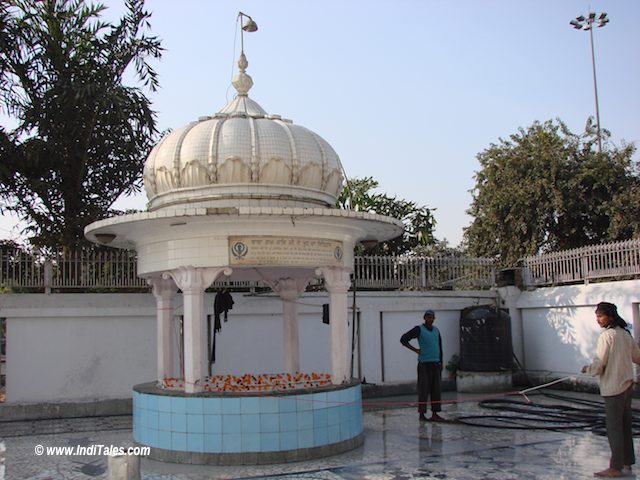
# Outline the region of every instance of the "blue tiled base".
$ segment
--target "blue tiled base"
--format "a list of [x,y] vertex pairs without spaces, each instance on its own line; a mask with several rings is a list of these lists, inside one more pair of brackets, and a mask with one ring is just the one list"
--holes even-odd
[[[261,393],[260,395],[244,394],[210,393],[193,395],[159,389],[153,384],[145,384],[134,387],[133,400],[133,437],[136,442],[165,453],[157,456],[168,458],[166,451],[183,452],[188,455],[179,455],[174,457],[184,458],[186,463],[220,463],[205,461],[192,462],[190,454],[226,454],[229,459],[240,454],[258,454],[261,459],[297,457],[296,452],[302,450],[307,454],[315,449],[319,456],[329,455],[331,445],[354,448],[363,442],[349,442],[360,437],[363,430],[362,421],[361,388],[359,383],[342,386],[319,387],[309,391],[302,390],[279,395]],[[268,453],[284,453],[288,455],[268,455]],[[236,460],[232,463],[243,463]]]

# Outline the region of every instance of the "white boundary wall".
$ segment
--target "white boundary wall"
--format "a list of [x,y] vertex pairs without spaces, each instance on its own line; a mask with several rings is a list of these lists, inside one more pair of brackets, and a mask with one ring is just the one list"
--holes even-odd
[[[132,385],[154,380],[156,375],[156,314],[154,297],[150,294],[8,294],[0,296],[0,317],[7,317],[6,404],[14,404],[130,398]],[[361,359],[354,357],[354,375],[358,377],[358,365],[369,383],[387,383],[413,382],[416,377],[416,356],[398,343],[401,334],[420,323],[425,309],[436,310],[436,324],[442,332],[445,363],[459,350],[458,334],[460,311],[467,306],[495,303],[496,292],[445,292],[357,292],[357,304],[360,311]],[[280,298],[272,294],[256,296],[234,293],[235,304],[216,339],[217,346],[214,373],[232,374],[274,372],[283,372],[282,305]],[[313,293],[300,296],[299,305],[301,370],[307,372],[328,372],[330,368],[330,327],[322,323],[322,303],[328,303],[327,293]],[[213,313],[214,294],[206,294],[205,311]],[[181,296],[177,294],[175,314],[181,314]]]
[[[7,317],[6,402],[16,404],[130,398],[133,384],[154,380],[156,373],[156,341],[155,298],[150,294],[7,294],[0,296],[0,317]],[[616,303],[623,318],[632,323],[636,337],[640,329],[640,280],[536,289],[522,292],[511,286],[497,291],[357,292],[357,303],[360,313],[360,344],[354,359],[354,376],[365,377],[370,384],[415,382],[416,356],[399,344],[400,335],[420,322],[425,308],[436,310],[436,324],[442,333],[445,364],[459,349],[459,319],[461,310],[469,306],[494,303],[499,293],[501,306],[510,310],[514,351],[527,370],[557,378],[574,374],[592,358],[599,330],[592,310],[600,300]],[[279,372],[283,370],[282,335],[282,303],[276,295],[250,296],[237,292],[233,296],[235,305],[217,338],[217,360],[213,373]],[[301,370],[323,372],[329,371],[329,327],[321,322],[321,304],[329,302],[326,293],[304,294],[299,301]],[[206,311],[212,313],[214,294],[207,294],[205,301]],[[181,298],[176,297],[176,315],[181,314]]]
[[[512,321],[514,351],[527,371],[551,377],[563,377],[578,374],[582,366],[590,362],[595,352],[596,342],[601,330],[596,322],[594,310],[598,302],[607,301],[617,305],[620,315],[633,326],[634,337],[637,342],[640,331],[639,307],[640,303],[640,280],[621,281],[541,288],[531,291],[521,292],[513,287],[499,289],[505,307],[509,308]],[[587,380],[586,376],[577,377]]]

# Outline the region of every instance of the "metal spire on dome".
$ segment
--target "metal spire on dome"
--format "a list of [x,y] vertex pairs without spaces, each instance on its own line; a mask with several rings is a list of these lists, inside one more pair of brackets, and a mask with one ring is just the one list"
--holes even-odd
[[237,93],[233,100],[227,103],[216,115],[235,116],[247,116],[260,118],[267,115],[266,111],[259,105],[248,97],[248,93],[253,85],[253,79],[245,72],[248,66],[248,62],[244,53],[244,32],[254,32],[258,30],[258,26],[252,18],[242,12],[238,13],[237,21],[247,20],[240,24],[241,44],[241,50],[238,62],[239,73],[234,76],[231,82]]
[[239,96],[247,96],[249,91],[253,85],[253,79],[246,73],[246,69],[248,66],[248,62],[244,53],[243,32],[254,32],[258,30],[258,27],[254,20],[248,15],[245,14],[239,11],[238,18],[241,22],[244,17],[248,20],[241,27],[240,33],[241,35],[241,53],[238,61],[239,73],[232,79],[232,84],[238,93]]

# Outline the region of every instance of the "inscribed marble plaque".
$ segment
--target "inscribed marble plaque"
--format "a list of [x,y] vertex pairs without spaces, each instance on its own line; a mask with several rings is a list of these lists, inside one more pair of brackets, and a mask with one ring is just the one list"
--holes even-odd
[[235,236],[229,238],[230,264],[235,265],[302,266],[317,267],[324,266],[343,266],[343,242],[313,238],[262,236]]

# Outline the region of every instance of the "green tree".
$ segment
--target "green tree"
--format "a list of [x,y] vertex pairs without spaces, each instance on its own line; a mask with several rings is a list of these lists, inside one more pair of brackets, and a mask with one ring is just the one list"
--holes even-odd
[[466,246],[462,243],[456,247],[452,247],[447,239],[442,240],[434,239],[433,243],[425,245],[418,245],[412,249],[412,253],[418,256],[433,257],[465,257],[467,254]]
[[613,199],[612,204],[609,231],[609,237],[616,239],[640,238],[640,180],[640,165],[636,164],[636,174],[630,181],[631,185],[628,189],[618,192]]
[[[101,16],[106,7],[100,4],[88,4],[81,0],[11,0],[0,2],[0,109],[18,123],[15,129],[0,126],[0,208],[14,212],[29,225],[27,232],[33,245],[73,247],[84,243],[83,230],[86,225],[108,215],[109,208],[120,195],[140,190],[144,161],[157,136],[154,111],[142,88],[154,90],[158,87],[157,75],[147,60],[161,57],[160,40],[147,34],[150,15],[144,8],[144,0],[128,0],[126,14],[115,24],[102,22]],[[129,69],[140,86],[124,85],[124,75]]]
[[[433,210],[410,201],[374,192],[379,185],[377,181],[370,177],[349,179],[337,201],[337,206],[340,208],[379,214],[393,217],[402,221],[405,227],[404,234],[396,239],[381,243],[372,248],[367,249],[366,254],[373,255],[398,255],[407,252],[420,245],[429,245],[434,243],[433,231],[436,222],[433,214]],[[361,246],[359,254],[365,253]]]
[[596,152],[597,138],[591,119],[582,135],[572,134],[563,122],[558,121],[536,122],[526,130],[521,128],[507,140],[502,139],[477,155],[481,168],[476,174],[472,205],[468,211],[473,218],[471,225],[465,229],[464,237],[471,255],[497,257],[506,265],[514,265],[521,257],[544,252],[578,247],[599,242],[629,238],[635,230],[628,225],[634,222],[636,234],[638,221],[628,216],[630,197],[634,197],[636,213],[639,205],[639,181],[632,158],[635,149],[633,145],[614,146],[608,141],[609,133],[603,130],[604,140],[602,153]]

